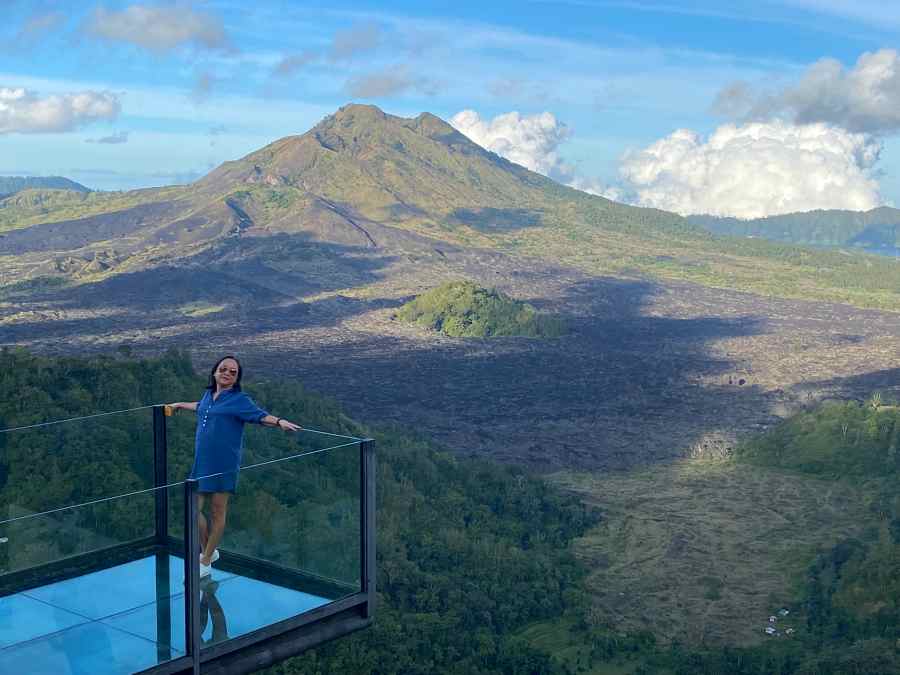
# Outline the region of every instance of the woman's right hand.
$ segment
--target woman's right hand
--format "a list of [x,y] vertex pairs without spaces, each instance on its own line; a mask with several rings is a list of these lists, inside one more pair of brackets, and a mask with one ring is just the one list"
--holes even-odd
[[170,416],[181,409],[193,411],[197,409],[197,402],[176,402],[174,403],[164,404],[164,408],[166,416]]

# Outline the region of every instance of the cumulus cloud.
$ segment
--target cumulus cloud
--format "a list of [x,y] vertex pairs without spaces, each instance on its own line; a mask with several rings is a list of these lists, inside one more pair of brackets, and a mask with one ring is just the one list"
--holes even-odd
[[571,130],[548,111],[530,116],[522,116],[515,111],[499,115],[491,120],[482,119],[478,113],[472,110],[463,110],[450,118],[450,124],[477,144],[513,162],[579,190],[614,199],[621,198],[621,192],[607,186],[597,179],[578,175],[573,167],[562,159],[558,152],[559,145],[570,137]]
[[153,6],[141,4],[134,4],[120,11],[108,10],[102,7],[95,10],[84,26],[84,32],[95,37],[115,42],[122,42],[135,45],[153,52],[160,53],[191,45],[211,50],[226,50],[230,48],[222,22],[218,17],[195,11],[189,7],[180,5],[166,6]]
[[861,54],[853,68],[847,69],[835,59],[822,59],[811,65],[797,83],[775,92],[758,91],[745,82],[733,83],[720,92],[714,104],[714,110],[736,119],[759,120],[785,116],[798,124],[822,122],[842,127],[850,131],[882,134],[900,131],[900,55],[894,48]]
[[110,92],[85,91],[61,95],[53,95],[42,98],[23,88],[0,88],[0,134],[11,133],[47,133],[71,131],[85,124],[98,120],[113,120],[119,115],[121,108],[118,98]]
[[87,142],[101,144],[122,144],[128,142],[129,133],[126,131],[121,131],[110,135],[93,139],[87,139]]
[[472,110],[463,110],[450,118],[450,124],[477,144],[511,161],[543,175],[549,175],[559,170],[563,163],[557,152],[558,146],[569,137],[570,130],[549,112],[524,117],[515,111],[499,115],[488,121],[481,118],[479,114]]
[[362,98],[380,98],[394,96],[413,90],[426,95],[432,96],[436,94],[437,88],[436,83],[430,80],[412,75],[406,66],[400,65],[349,79],[345,85],[345,89],[350,96]]
[[821,123],[796,125],[781,121],[720,126],[707,140],[691,130],[679,130],[640,151],[627,153],[620,167],[621,176],[635,189],[638,204],[688,214],[706,214],[754,218],[783,213],[821,209],[868,210],[881,204],[877,183],[871,175],[882,147],[873,137]]
[[329,55],[333,61],[349,60],[361,54],[375,50],[381,44],[383,37],[383,29],[377,24],[372,22],[357,25],[345,30],[340,30],[335,33]]

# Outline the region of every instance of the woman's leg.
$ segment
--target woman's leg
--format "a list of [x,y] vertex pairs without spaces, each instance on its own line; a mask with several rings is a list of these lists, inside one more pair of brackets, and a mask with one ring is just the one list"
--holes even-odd
[[201,562],[206,565],[210,565],[210,560],[213,553],[221,540],[225,526],[230,493],[213,493],[210,497],[210,525],[208,538],[203,548],[201,558]]
[[205,550],[209,535],[207,521],[203,514],[203,509],[205,501],[205,493],[198,493],[198,526],[201,550],[201,552]]

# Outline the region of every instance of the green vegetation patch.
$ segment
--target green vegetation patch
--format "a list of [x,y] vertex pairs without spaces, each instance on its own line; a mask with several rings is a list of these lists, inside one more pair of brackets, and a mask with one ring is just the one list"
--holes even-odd
[[840,484],[739,462],[690,459],[625,473],[586,474],[560,473],[550,477],[554,483],[579,495],[603,512],[604,520],[575,542],[576,555],[591,569],[586,582],[593,609],[583,618],[592,631],[621,633],[633,636],[649,631],[662,642],[676,640],[689,645],[748,646],[765,642],[767,618],[782,606],[794,607],[802,596],[806,568],[819,549],[826,550],[845,539],[860,537],[869,520],[860,486]]
[[564,323],[558,318],[538,313],[531,305],[514,299],[495,289],[485,289],[469,281],[455,281],[446,283],[419,296],[401,307],[396,316],[402,320],[441,332],[452,337],[476,337],[515,336],[549,338],[562,336],[566,331]]
[[5,285],[0,285],[0,297],[5,299],[15,297],[51,290],[59,289],[69,285],[70,281],[62,276],[40,276],[34,278],[20,281]]
[[900,468],[898,453],[900,446],[900,408],[882,404],[880,396],[876,394],[867,403],[849,402],[831,402],[792,417],[762,436],[746,441],[738,450],[739,458],[749,463],[791,470],[826,478],[857,477],[874,477],[896,474]]

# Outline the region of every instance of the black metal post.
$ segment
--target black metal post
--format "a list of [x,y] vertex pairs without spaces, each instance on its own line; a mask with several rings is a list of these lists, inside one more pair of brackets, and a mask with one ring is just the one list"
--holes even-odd
[[360,530],[361,560],[361,591],[368,596],[365,608],[365,618],[371,618],[375,611],[376,571],[376,538],[375,534],[376,480],[375,444],[373,439],[365,439],[360,442],[360,514],[361,526]]
[[184,488],[185,504],[185,521],[184,525],[185,539],[184,574],[185,584],[185,634],[186,654],[193,659],[193,675],[200,675],[200,652],[201,642],[199,590],[200,584],[199,567],[200,545],[198,519],[199,505],[197,488],[199,482],[194,479],[186,479]]
[[159,663],[164,663],[172,659],[171,640],[171,594],[169,553],[164,551],[157,551],[154,557],[155,562],[156,586],[157,658]]
[[[159,488],[167,483],[168,478],[167,465],[167,427],[164,406],[154,406],[152,410],[153,414],[154,473],[154,487]],[[155,494],[155,535],[158,543],[162,545],[168,545],[168,489],[156,489]]]

